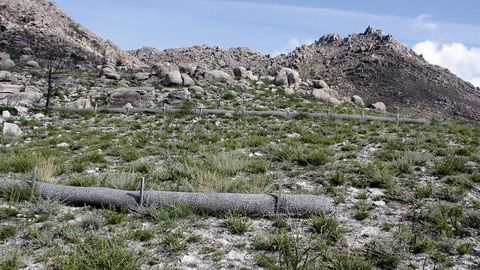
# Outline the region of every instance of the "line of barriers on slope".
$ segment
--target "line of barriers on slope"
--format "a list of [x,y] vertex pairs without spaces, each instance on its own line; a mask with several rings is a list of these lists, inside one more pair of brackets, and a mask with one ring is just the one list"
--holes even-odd
[[322,196],[303,194],[251,194],[229,193],[204,193],[182,192],[152,191],[145,191],[143,184],[140,191],[121,190],[102,187],[84,187],[66,186],[33,181],[24,181],[0,177],[0,189],[16,189],[29,186],[39,196],[46,199],[51,199],[77,206],[88,205],[98,207],[112,207],[132,209],[139,207],[150,207],[161,208],[179,204],[187,206],[202,212],[226,212],[237,211],[254,216],[269,216],[280,215],[300,217],[305,217],[309,215],[335,211],[333,199]]
[[94,108],[73,108],[57,106],[49,108],[55,110],[63,110],[75,112],[81,112],[88,111],[98,113],[122,113],[126,114],[133,113],[150,113],[154,114],[175,113],[186,113],[200,115],[222,115],[267,116],[273,116],[289,118],[294,118],[302,116],[313,118],[340,119],[351,120],[388,122],[399,123],[430,124],[430,120],[423,118],[416,118],[404,117],[398,114],[393,117],[368,115],[366,115],[363,110],[361,115],[349,114],[341,114],[329,112],[302,112],[280,111],[259,111],[240,109],[242,110],[234,110],[216,109],[196,108],[192,109],[188,108],[178,108],[167,106],[160,108],[121,108],[99,107],[95,106]]

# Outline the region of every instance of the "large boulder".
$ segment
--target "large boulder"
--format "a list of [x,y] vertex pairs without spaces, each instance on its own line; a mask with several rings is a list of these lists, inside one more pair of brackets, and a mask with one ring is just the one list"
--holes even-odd
[[312,90],[311,95],[314,99],[326,102],[328,102],[336,106],[342,104],[340,100],[338,98],[338,93],[335,91],[329,88],[326,88],[322,89],[316,89]]
[[6,136],[12,136],[16,137],[21,136],[23,132],[22,131],[18,125],[11,123],[9,123],[5,122],[3,128],[3,135]]
[[360,96],[356,95],[352,96],[351,100],[356,106],[361,107],[365,107],[365,104],[363,100]]
[[81,109],[85,109],[92,108],[92,106],[90,100],[91,99],[86,98],[82,98],[77,100],[66,104],[65,106],[68,108]]
[[193,75],[195,73],[197,66],[191,63],[182,63],[178,65],[178,67],[181,73],[185,73],[191,75]]
[[323,89],[328,89],[330,88],[326,82],[322,80],[314,80],[313,79],[312,84],[314,88]]
[[182,75],[181,73],[182,80],[182,84],[185,86],[190,87],[188,86],[193,86],[195,85],[195,81],[188,75],[184,73]]
[[140,81],[144,81],[149,79],[150,78],[150,74],[148,73],[142,72],[138,72],[140,73],[134,73],[136,74],[134,76],[135,80]]
[[37,88],[30,86],[25,87],[17,85],[4,84],[0,83],[0,105],[7,106],[27,105],[27,106],[39,101],[43,96],[41,92]]
[[157,76],[161,78],[165,78],[166,74],[169,70],[168,69],[164,64],[160,63],[156,64],[152,67],[152,68],[154,72]]
[[282,87],[287,88],[292,88],[296,90],[299,89],[301,81],[299,73],[297,71],[290,68],[286,68],[284,67],[279,70],[275,79],[275,84]]
[[182,76],[179,70],[171,70],[165,74],[165,82],[167,86],[178,85],[182,85],[182,82],[183,84]]
[[114,66],[110,64],[107,64],[103,66],[100,74],[101,77],[104,77],[108,79],[116,80],[120,80],[121,78],[121,76],[117,73],[115,68]]
[[41,66],[38,64],[39,63],[33,60],[30,60],[26,62],[25,65],[32,68],[38,68]]
[[233,69],[233,72],[236,79],[247,79],[256,81],[259,78],[256,76],[254,76],[253,72],[243,67],[237,67]]
[[313,90],[312,91],[312,97],[317,100],[324,101],[328,101],[330,98],[331,97],[329,93],[324,90],[326,89],[315,89]]
[[107,98],[109,104],[115,107],[122,107],[128,103],[132,104],[135,107],[144,107],[153,100],[152,92],[155,90],[152,88],[145,87],[143,88],[119,88],[112,91],[108,93],[108,100]]
[[191,100],[191,96],[189,91],[186,89],[182,89],[180,90],[176,90],[169,93],[165,99],[164,102],[170,105],[179,105],[185,102],[185,101],[189,101]]
[[378,111],[382,112],[386,112],[387,110],[387,109],[386,105],[382,102],[377,102],[372,104],[371,103],[370,107],[375,110]]
[[231,76],[227,73],[221,70],[214,70],[210,71],[206,71],[204,74],[204,77],[206,81],[206,82],[213,83],[220,82],[224,83],[232,79],[232,76]]
[[9,70],[15,67],[15,62],[10,59],[10,55],[4,52],[0,52],[0,70]]
[[0,82],[10,82],[12,80],[12,76],[10,72],[8,71],[0,71]]

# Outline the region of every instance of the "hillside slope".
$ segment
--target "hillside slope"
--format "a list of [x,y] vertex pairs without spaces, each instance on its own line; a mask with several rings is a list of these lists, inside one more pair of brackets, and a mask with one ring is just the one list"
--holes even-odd
[[57,5],[45,0],[3,0],[0,4],[0,51],[7,51],[16,61],[21,55],[32,54],[39,57],[51,46],[61,46],[67,55],[74,53],[80,57],[86,59],[88,64],[97,64],[105,60],[115,63],[121,63],[128,67],[135,67],[143,65],[139,60],[122,50],[110,41],[104,40],[88,30],[72,19],[61,9]]
[[299,70],[302,79],[323,79],[343,96],[360,95],[369,103],[383,101],[391,111],[415,115],[426,115],[431,117],[480,121],[480,91],[470,84],[457,77],[447,69],[429,64],[422,57],[398,42],[390,35],[385,35],[381,30],[374,30],[369,27],[364,33],[350,35],[344,38],[334,34],[325,35],[312,44],[297,48],[289,54],[272,57],[243,48],[232,48],[227,50],[216,47],[199,46],[161,51],[151,48],[144,48],[129,52],[146,63],[153,64],[161,62],[176,63],[192,63],[214,69],[221,69],[231,72],[234,67],[242,66],[252,70],[258,75],[275,75],[279,67],[289,67]]
[[391,35],[385,35],[379,30],[368,28],[363,34],[353,34],[341,39],[338,35],[326,35],[311,45],[298,48],[289,54],[275,58],[275,66],[287,66],[299,69],[300,73],[303,77],[323,79],[336,90],[345,95],[357,94],[372,102],[380,99],[389,107],[405,113],[425,114],[431,116],[473,120],[480,121],[480,92],[471,84],[462,80],[444,68],[427,63],[422,57],[393,39]]

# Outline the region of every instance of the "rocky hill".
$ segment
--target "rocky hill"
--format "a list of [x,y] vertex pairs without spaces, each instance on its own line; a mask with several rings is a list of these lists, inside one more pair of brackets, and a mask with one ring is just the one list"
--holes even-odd
[[213,69],[221,69],[232,73],[235,67],[245,67],[256,75],[275,75],[283,67],[288,67],[298,71],[302,80],[322,80],[343,96],[360,95],[368,104],[382,100],[391,111],[400,112],[407,114],[419,114],[440,118],[450,118],[480,121],[480,91],[469,83],[462,80],[444,68],[430,64],[414,52],[398,42],[390,35],[386,35],[380,30],[374,30],[370,27],[363,33],[350,35],[344,38],[334,34],[325,35],[312,44],[299,47],[287,55],[272,57],[244,48],[232,48],[227,50],[216,47],[199,46],[161,51],[151,48],[144,48],[129,52],[148,64],[168,63],[179,64],[188,63]]
[[244,67],[253,71],[256,73],[265,73],[266,69],[270,65],[271,58],[248,48],[239,47],[235,48],[223,49],[219,47],[212,47],[204,45],[198,45],[193,47],[183,48],[175,48],[162,51],[151,47],[145,47],[137,50],[129,51],[129,53],[148,64],[153,65],[160,63],[166,63],[181,64],[190,63],[210,69],[221,69],[231,71],[236,67]]
[[480,120],[480,91],[469,83],[462,80],[446,69],[428,63],[420,56],[396,41],[392,36],[383,34],[382,31],[369,28],[362,34],[353,34],[343,38],[336,35],[326,35],[311,45],[298,48],[288,55],[275,58],[275,66],[286,66],[298,69],[302,77],[309,78],[315,78],[324,80],[333,88],[344,95],[360,95],[368,101],[381,100],[389,107],[401,112],[408,113],[426,114],[430,116]]
[[30,58],[41,58],[44,53],[53,46],[60,46],[67,57],[70,56],[78,60],[83,60],[87,64],[98,64],[105,60],[115,63],[120,63],[128,67],[137,67],[143,65],[139,60],[125,52],[109,41],[104,40],[82,26],[71,18],[55,4],[45,0],[3,0],[0,4],[0,51],[5,51],[10,54],[13,60],[24,60]]

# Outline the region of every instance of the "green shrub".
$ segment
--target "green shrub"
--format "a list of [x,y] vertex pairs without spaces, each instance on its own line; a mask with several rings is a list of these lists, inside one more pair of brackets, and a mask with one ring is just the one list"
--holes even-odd
[[34,191],[30,186],[25,184],[26,185],[13,185],[8,187],[2,188],[0,188],[0,197],[1,197],[7,200],[8,202],[15,203],[32,200],[36,198],[36,195]]
[[320,263],[320,254],[313,249],[311,243],[309,244],[305,243],[299,236],[291,236],[283,230],[279,230],[274,234],[270,235],[266,240],[255,240],[254,244],[254,248],[258,250],[263,250],[274,251],[279,254],[271,257],[261,254],[258,255],[254,258],[259,266],[269,269],[290,269],[294,270],[319,269]]
[[395,240],[390,239],[388,240],[374,240],[370,242],[365,245],[365,257],[370,261],[376,266],[381,269],[392,270],[397,269],[400,263],[402,255],[404,252],[397,244]]
[[474,246],[470,243],[465,242],[460,244],[456,247],[457,252],[462,255],[470,255],[474,253]]
[[133,148],[129,148],[122,152],[121,156],[124,161],[129,162],[138,160],[140,157],[140,153],[137,149]]
[[357,255],[353,254],[348,254],[340,253],[338,254],[333,254],[329,257],[327,263],[326,261],[324,269],[335,270],[374,270],[375,268],[371,263],[366,261],[361,257]]
[[0,159],[0,171],[5,173],[9,172],[18,173],[32,173],[33,169],[37,162],[35,156],[31,153],[27,153],[23,151],[19,153],[12,151],[11,153],[5,154],[5,156]]
[[232,234],[241,235],[251,230],[251,222],[249,218],[241,215],[237,213],[229,213],[225,222],[226,227],[227,227]]
[[0,270],[16,270],[21,268],[23,264],[22,260],[19,254],[15,252],[15,253],[10,254],[0,259]]
[[379,188],[384,188],[388,189],[393,187],[395,185],[395,181],[391,171],[389,167],[383,162],[373,162],[366,165],[360,165],[360,171],[366,178],[366,185],[370,187]]
[[322,235],[325,239],[334,243],[341,239],[345,233],[345,229],[341,228],[339,221],[334,217],[327,216],[325,213],[320,215],[313,216],[310,218],[312,225],[313,231],[318,234]]
[[151,229],[145,229],[135,230],[132,235],[133,239],[143,242],[144,242],[148,241],[154,237],[156,232],[154,228],[149,228]]
[[465,173],[468,172],[468,168],[466,164],[467,163],[465,159],[459,157],[453,156],[448,156],[440,160],[435,163],[435,172],[439,175],[443,176],[454,175],[461,173]]
[[305,149],[302,151],[298,152],[295,158],[294,159],[295,162],[302,166],[312,165],[317,166],[325,165],[329,162],[332,155],[330,152],[323,148],[320,148],[316,147],[318,148],[309,149]]
[[10,207],[1,207],[0,210],[0,221],[3,220],[13,217],[14,217],[19,213],[17,209]]
[[76,243],[72,251],[67,252],[64,256],[60,256],[56,258],[58,269],[67,270],[82,270],[86,269],[97,270],[102,270],[139,269],[142,263],[146,261],[146,254],[128,249],[125,240],[117,237],[110,239],[94,235],[89,235],[83,241]]
[[0,226],[0,242],[2,242],[9,238],[13,236],[17,233],[17,227],[12,225],[2,225],[4,226]]
[[126,220],[126,216],[124,212],[120,212],[109,210],[105,210],[103,213],[103,215],[108,225],[114,225],[123,223]]

